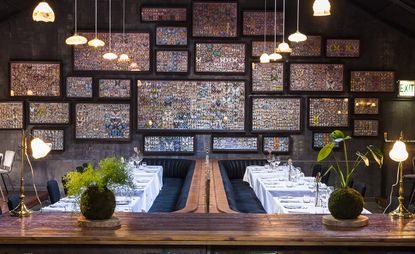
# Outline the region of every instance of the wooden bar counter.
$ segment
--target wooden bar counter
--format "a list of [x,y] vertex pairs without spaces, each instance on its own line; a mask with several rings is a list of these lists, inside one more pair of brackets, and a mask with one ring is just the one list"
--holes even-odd
[[119,213],[115,215],[121,220],[122,227],[118,230],[84,229],[77,226],[78,214],[62,213],[37,213],[30,217],[21,219],[4,215],[0,217],[0,253],[94,253],[258,253],[265,253],[276,253],[334,253],[332,249],[339,253],[390,253],[415,253],[415,220],[398,220],[392,219],[387,215],[369,215],[369,226],[363,228],[342,230],[329,228],[323,225],[321,221],[322,215],[260,215],[238,214],[183,214],[179,213],[163,214]]

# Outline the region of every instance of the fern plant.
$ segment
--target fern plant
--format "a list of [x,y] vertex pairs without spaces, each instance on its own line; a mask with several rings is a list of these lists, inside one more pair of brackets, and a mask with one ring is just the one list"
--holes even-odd
[[[379,148],[372,145],[366,146],[366,151],[363,153],[359,151],[355,152],[356,157],[354,161],[350,161],[347,148],[347,143],[351,140],[351,136],[345,136],[343,132],[339,130],[334,130],[330,135],[330,142],[327,144],[319,151],[317,160],[318,162],[322,161],[331,155],[335,161],[335,165],[331,165],[325,173],[324,176],[331,171],[334,171],[340,181],[341,187],[344,188],[348,187],[350,181],[352,176],[362,163],[367,167],[369,166],[369,155],[373,158],[380,168],[383,164],[383,155]],[[344,157],[344,165],[345,169],[342,168],[341,165],[333,152],[333,147],[334,149],[336,143],[343,143]]]

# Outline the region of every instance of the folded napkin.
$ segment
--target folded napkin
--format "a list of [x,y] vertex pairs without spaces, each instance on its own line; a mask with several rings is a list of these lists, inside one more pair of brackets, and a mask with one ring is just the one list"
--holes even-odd
[[299,204],[286,204],[282,206],[285,207],[287,209],[304,209],[308,208],[304,206]]

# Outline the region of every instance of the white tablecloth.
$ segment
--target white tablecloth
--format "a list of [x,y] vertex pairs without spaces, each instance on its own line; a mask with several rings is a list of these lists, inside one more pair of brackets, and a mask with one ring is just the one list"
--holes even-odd
[[[132,169],[133,181],[135,187],[133,191],[126,191],[121,188],[115,189],[116,203],[115,212],[148,212],[162,187],[163,183],[163,170],[162,166],[152,166],[148,165]],[[79,201],[74,197],[65,197],[56,203],[46,207],[42,208],[42,212],[79,212]]]
[[[248,182],[253,189],[264,208],[267,213],[272,214],[304,213],[305,214],[328,214],[329,212],[327,205],[323,202],[321,206],[315,207],[316,186],[313,177],[304,177],[295,182],[288,181],[288,166],[280,166],[275,170],[261,166],[248,166],[244,176],[244,181]],[[327,187],[324,183],[320,183],[319,187],[320,193],[320,197],[327,199]],[[370,212],[364,209],[363,213],[369,214]]]

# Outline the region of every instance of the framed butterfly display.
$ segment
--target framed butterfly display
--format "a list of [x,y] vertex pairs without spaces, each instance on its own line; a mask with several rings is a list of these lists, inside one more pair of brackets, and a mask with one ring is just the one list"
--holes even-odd
[[290,136],[263,136],[263,153],[267,153],[271,150],[271,153],[280,154],[289,154],[291,149],[292,143],[291,145],[291,140]]
[[44,142],[53,144],[52,145],[52,151],[64,151],[65,144],[64,139],[64,129],[62,128],[41,128],[37,127],[32,129],[32,133],[33,137],[42,139]]
[[284,63],[269,63],[265,64],[256,62],[251,63],[252,83],[252,92],[257,93],[264,93],[283,92],[284,88]]
[[254,153],[258,152],[258,136],[217,136],[213,135],[211,138],[211,151],[219,153],[224,152],[247,153]]
[[194,154],[195,150],[196,140],[195,136],[170,135],[162,136],[144,135],[143,140],[144,138],[143,145],[143,150],[145,154]]
[[24,102],[22,101],[1,101],[0,104],[0,128],[1,130],[16,129],[23,129],[24,127]]

